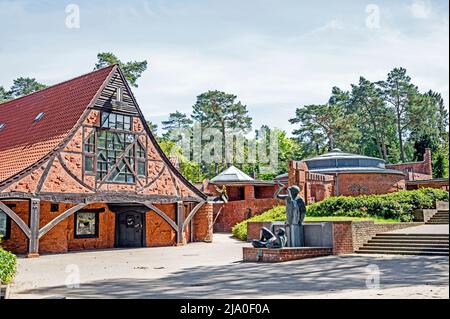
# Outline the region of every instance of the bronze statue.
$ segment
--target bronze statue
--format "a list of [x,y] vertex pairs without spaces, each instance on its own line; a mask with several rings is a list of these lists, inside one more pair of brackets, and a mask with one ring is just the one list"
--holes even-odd
[[287,195],[279,194],[284,187],[280,187],[275,194],[275,197],[286,201],[286,208],[287,222],[289,229],[289,247],[303,247],[304,245],[303,223],[306,215],[306,205],[303,199],[300,195],[301,188],[297,186],[292,186],[287,188]]
[[253,247],[258,248],[275,248],[277,249],[285,247],[287,242],[287,239],[285,230],[281,228],[277,230],[276,235],[275,235],[268,229],[264,227],[261,230],[261,235],[260,240],[253,240],[252,243]]
[[219,194],[224,203],[228,203],[229,198],[227,192],[226,186],[224,185],[223,184],[221,189],[217,187],[215,187],[216,190]]

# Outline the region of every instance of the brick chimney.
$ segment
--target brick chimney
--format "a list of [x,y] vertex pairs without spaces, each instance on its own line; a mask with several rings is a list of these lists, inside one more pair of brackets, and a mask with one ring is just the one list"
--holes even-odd
[[431,150],[430,148],[426,148],[423,157],[424,162],[425,166],[424,165],[425,172],[423,173],[430,175],[432,175],[432,155]]

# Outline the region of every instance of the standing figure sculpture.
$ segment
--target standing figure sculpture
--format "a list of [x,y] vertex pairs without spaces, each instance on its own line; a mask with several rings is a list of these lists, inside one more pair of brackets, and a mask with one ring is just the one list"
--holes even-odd
[[275,197],[286,201],[286,207],[287,223],[289,227],[289,247],[304,247],[304,241],[303,224],[306,214],[306,206],[304,201],[300,194],[301,189],[297,186],[292,186],[287,188],[287,195],[280,194],[281,190],[284,188],[282,184],[275,194]]

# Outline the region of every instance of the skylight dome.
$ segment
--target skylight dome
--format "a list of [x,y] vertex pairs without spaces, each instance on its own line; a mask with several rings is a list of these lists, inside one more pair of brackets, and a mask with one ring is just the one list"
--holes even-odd
[[44,112],[41,112],[35,117],[34,121],[37,122],[39,121],[43,118],[45,114]]
[[6,123],[0,123],[0,132],[2,130],[6,127]]

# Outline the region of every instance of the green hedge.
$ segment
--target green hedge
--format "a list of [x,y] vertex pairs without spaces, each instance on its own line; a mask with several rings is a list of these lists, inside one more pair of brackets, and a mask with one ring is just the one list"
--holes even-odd
[[[409,191],[403,191],[382,195],[364,195],[356,197],[346,197],[344,196],[332,197],[325,200],[308,206],[307,209],[307,216],[318,217],[330,217],[334,216],[357,217],[364,218],[369,217],[383,219],[392,219],[404,222],[412,221],[414,216],[413,211],[417,209],[434,208],[435,201],[449,201],[449,192],[442,190],[432,188]],[[247,223],[250,221],[286,221],[285,206],[278,206],[266,212],[242,222],[233,227],[232,232],[235,237],[242,240],[246,240],[247,236]]]
[[414,216],[413,211],[417,209],[434,208],[436,201],[449,201],[449,193],[443,190],[427,188],[429,189],[424,189],[409,191],[403,191],[382,195],[364,195],[356,197],[346,197],[342,196],[329,198],[321,202],[308,206],[308,216],[318,216],[316,217],[327,216],[370,217],[376,217],[386,219],[394,219],[404,222],[412,221]]
[[14,277],[16,273],[16,256],[13,254],[4,250],[0,247],[0,284],[8,284],[12,282]]

